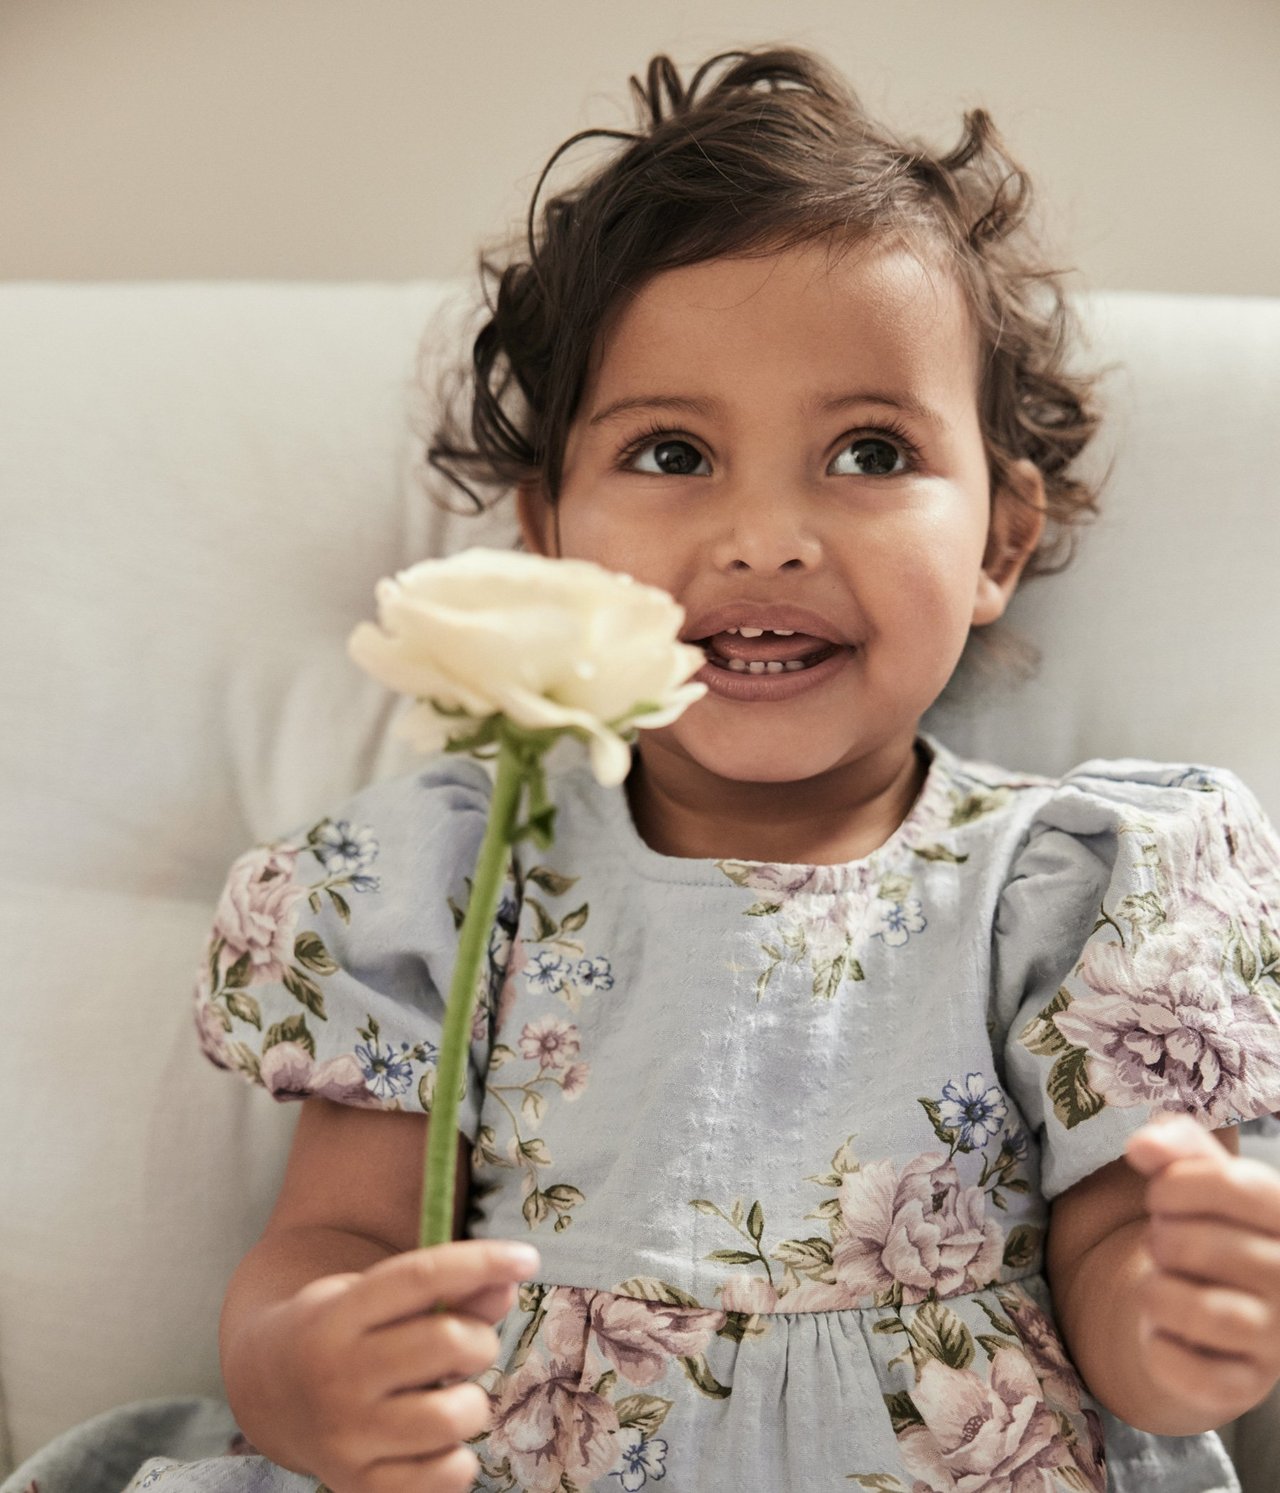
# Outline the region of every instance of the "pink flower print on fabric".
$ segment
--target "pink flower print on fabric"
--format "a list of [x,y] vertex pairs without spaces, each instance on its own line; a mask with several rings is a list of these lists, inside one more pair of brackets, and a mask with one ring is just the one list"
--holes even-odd
[[562,1095],[566,1101],[573,1101],[580,1097],[585,1090],[590,1072],[590,1065],[584,1062],[573,1063],[565,1072],[562,1081]]
[[[492,1035],[495,1039],[502,1034],[511,1011],[520,993],[519,974],[526,962],[525,943],[517,934],[512,937],[506,960],[504,977],[497,995],[497,1008],[492,1021]],[[478,1008],[472,1034],[474,1040],[483,1041],[489,1036],[489,1012]]]
[[1106,1102],[1123,1108],[1142,1104],[1203,1115],[1211,1124],[1228,1124],[1273,1109],[1280,1086],[1275,1014],[1239,982],[1225,955],[1227,928],[1215,918],[1201,918],[1158,929],[1135,949],[1110,940],[1087,943],[1078,975],[1086,990],[1054,1015],[1055,1026],[1068,1043],[1086,1050],[1089,1083]]
[[263,1053],[260,1063],[261,1082],[276,1099],[319,1097],[354,1107],[380,1107],[378,1099],[369,1091],[364,1071],[355,1055],[347,1054],[318,1063],[300,1043],[290,1041],[273,1044]]
[[758,907],[773,908],[778,918],[780,937],[801,940],[811,959],[836,958],[852,941],[856,946],[872,898],[863,885],[849,886],[844,867],[776,865],[726,861],[717,863],[736,884],[761,894]]
[[[582,1388],[582,1365],[569,1358],[552,1358],[550,1362],[535,1353],[506,1380],[497,1399],[487,1446],[500,1458],[506,1458],[519,1487],[529,1493],[558,1493],[565,1478],[578,1487],[604,1475],[617,1459],[618,1414],[613,1405],[602,1396]],[[583,1344],[577,1344],[579,1360]]]
[[231,868],[216,911],[213,932],[225,944],[219,959],[224,970],[249,955],[249,984],[281,980],[293,959],[298,903],[308,895],[308,888],[293,881],[297,852],[289,848],[259,848],[240,857]]
[[1171,830],[1163,847],[1168,898],[1172,905],[1207,909],[1225,921],[1234,920],[1254,935],[1269,910],[1272,923],[1280,914],[1280,837],[1251,801],[1241,802],[1238,790],[1199,773],[1205,794],[1202,814],[1186,817]]
[[856,1306],[858,1298],[844,1285],[809,1280],[803,1281],[791,1291],[780,1293],[766,1277],[740,1272],[730,1277],[720,1288],[721,1303],[725,1311],[750,1315],[771,1314],[779,1312],[821,1312],[847,1309]]
[[991,1358],[989,1384],[973,1371],[952,1368],[931,1357],[924,1362],[911,1397],[925,1424],[909,1426],[898,1435],[904,1464],[920,1480],[917,1493],[1047,1493],[1050,1477],[1057,1468],[1074,1465],[1069,1446],[1061,1439],[1059,1418],[1047,1405],[1030,1364],[1018,1349],[998,1349]]
[[816,961],[838,957],[848,949],[860,950],[864,942],[864,929],[872,908],[872,897],[865,891],[848,891],[828,896],[816,895],[799,897],[787,904],[782,915],[784,941],[787,933],[803,936],[808,953]]
[[834,1245],[833,1262],[837,1281],[857,1300],[869,1300],[900,1285],[904,1303],[918,1303],[933,1291],[940,1297],[969,1292],[993,1283],[1002,1265],[1003,1236],[999,1226],[986,1216],[986,1192],[980,1187],[961,1187],[955,1167],[942,1153],[928,1153],[911,1160],[897,1177],[890,1161],[873,1162],[842,1177],[840,1201],[845,1233]]
[[580,1052],[580,1039],[578,1027],[552,1016],[547,1016],[538,1021],[524,1025],[519,1041],[519,1051],[524,1058],[538,1061],[540,1069],[558,1071],[566,1067]]
[[725,1313],[705,1308],[692,1308],[601,1292],[565,1288],[557,1291],[543,1325],[543,1340],[553,1356],[574,1357],[583,1362],[588,1338],[618,1374],[636,1386],[651,1385],[663,1377],[672,1359],[701,1355],[716,1332],[725,1325]]
[[1069,1359],[1052,1321],[1044,1311],[1024,1292],[1015,1288],[1000,1291],[999,1303],[1012,1323],[1048,1400],[1075,1414],[1081,1409],[1083,1385],[1075,1368]]
[[212,1002],[211,977],[207,961],[202,960],[197,972],[195,994],[197,1039],[204,1054],[216,1065],[230,1071],[232,1067],[231,1057],[226,1045],[226,1017]]

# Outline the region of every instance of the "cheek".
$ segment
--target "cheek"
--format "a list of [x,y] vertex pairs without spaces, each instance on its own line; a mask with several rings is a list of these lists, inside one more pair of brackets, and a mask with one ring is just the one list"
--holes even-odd
[[662,585],[670,566],[663,566],[663,558],[671,553],[670,529],[664,544],[661,527],[627,515],[606,501],[593,502],[570,497],[561,501],[559,517],[560,554],[565,558],[586,559],[649,584]]
[[985,538],[985,529],[941,518],[894,534],[883,534],[873,553],[864,554],[861,569],[861,586],[870,605],[921,636],[938,630],[948,634],[960,626],[967,629],[972,615]]

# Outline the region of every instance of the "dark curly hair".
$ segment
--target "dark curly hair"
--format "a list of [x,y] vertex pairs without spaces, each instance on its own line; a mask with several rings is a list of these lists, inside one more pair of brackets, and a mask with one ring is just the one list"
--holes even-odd
[[[637,130],[586,129],[565,141],[547,162],[532,198],[524,239],[504,255],[480,257],[487,315],[475,339],[469,372],[429,446],[426,459],[483,509],[477,486],[505,490],[519,481],[538,480],[551,502],[558,496],[566,439],[584,390],[590,358],[616,302],[656,272],[730,255],[765,254],[811,242],[893,237],[951,270],[966,296],[981,343],[980,421],[994,485],[1001,485],[1011,462],[1027,457],[1043,474],[1049,525],[1027,573],[1048,572],[1070,557],[1070,527],[1096,510],[1096,492],[1068,470],[1099,424],[1092,396],[1097,376],[1069,369],[1074,327],[1059,273],[1045,265],[1027,229],[1031,186],[981,109],[968,113],[959,145],[942,156],[873,122],[847,84],[811,53],[790,47],[721,53],[700,65],[685,85],[671,59],[658,55],[630,86],[640,113]],[[549,176],[566,153],[585,142],[617,142],[609,157],[576,185],[543,199]]]

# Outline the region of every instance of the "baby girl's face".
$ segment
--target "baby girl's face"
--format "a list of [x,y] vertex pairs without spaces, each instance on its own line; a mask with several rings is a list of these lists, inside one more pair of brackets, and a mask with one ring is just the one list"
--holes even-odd
[[911,748],[919,720],[952,674],[971,625],[998,617],[1013,583],[999,584],[982,570],[991,503],[977,404],[977,344],[963,296],[950,277],[901,249],[868,244],[837,258],[820,244],[759,258],[722,259],[659,273],[625,304],[613,322],[569,438],[557,513],[523,493],[526,534],[545,552],[589,559],[668,590],[687,610],[684,637],[706,647],[708,694],[670,727],[640,734],[642,753],[672,752],[718,776],[751,783],[793,781]]

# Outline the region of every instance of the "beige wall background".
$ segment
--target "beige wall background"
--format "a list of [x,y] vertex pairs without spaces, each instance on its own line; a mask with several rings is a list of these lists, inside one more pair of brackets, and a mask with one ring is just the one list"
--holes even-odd
[[686,63],[728,47],[786,38],[819,48],[844,69],[875,111],[938,144],[951,144],[966,106],[986,105],[1040,186],[1045,231],[1060,263],[1079,267],[1078,287],[1280,295],[1280,4],[1275,0],[766,0],[470,0],[0,0],[0,277],[50,279],[228,278],[399,279],[468,273],[478,243],[517,220],[543,160],[564,136],[585,125],[630,123],[625,79],[659,49]]

